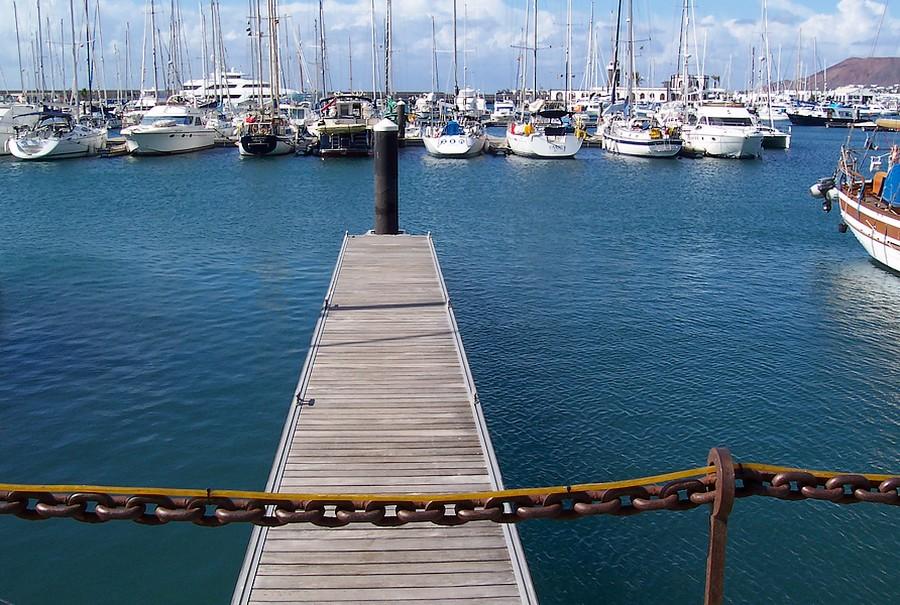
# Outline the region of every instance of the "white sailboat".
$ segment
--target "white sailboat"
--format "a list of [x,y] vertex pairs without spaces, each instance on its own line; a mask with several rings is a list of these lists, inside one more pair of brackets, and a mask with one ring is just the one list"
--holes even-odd
[[[633,0],[627,0],[627,53],[626,57],[627,77],[627,84],[625,100],[623,104],[612,106],[605,116],[603,125],[599,129],[604,149],[611,152],[631,156],[669,158],[675,157],[681,150],[682,142],[674,128],[664,128],[652,117],[634,115],[633,102],[633,90],[636,70],[634,53]],[[621,11],[618,12],[616,28],[616,39],[613,62],[615,72],[618,68],[618,49],[619,23],[621,19]],[[612,99],[616,99],[616,78],[613,78]]]
[[[524,104],[519,121],[511,122],[506,135],[507,145],[513,154],[524,157],[550,159],[564,159],[573,158],[582,147],[584,132],[577,129],[571,124],[571,116],[565,102],[546,102],[540,98],[530,103],[528,110],[532,113],[527,123],[524,118]],[[533,54],[534,66],[534,89],[537,94],[538,2],[534,0],[534,13],[535,17]],[[569,72],[568,66],[569,52],[566,53],[567,61],[566,72]],[[522,98],[525,96],[524,76]]]
[[442,125],[434,125],[426,127],[422,138],[427,151],[431,155],[436,157],[459,158],[473,157],[482,153],[487,139],[482,125],[476,121],[470,121],[462,124],[456,120],[451,120]]
[[10,138],[14,138],[17,132],[24,129],[28,129],[34,126],[39,115],[35,106],[29,104],[12,102],[14,103],[4,104],[0,105],[0,155],[7,155],[10,153],[8,149],[8,142]]
[[166,104],[156,106],[143,115],[140,124],[123,129],[121,133],[125,138],[128,151],[136,155],[166,155],[192,152],[211,148],[215,145],[216,131],[205,126],[201,110],[178,102],[177,97],[171,97]]
[[[478,156],[482,151],[486,142],[486,135],[483,127],[479,120],[480,114],[473,89],[465,87],[456,96],[456,111],[452,112],[450,120],[444,119],[426,126],[422,134],[422,139],[428,153],[433,157],[464,158]],[[454,44],[453,76],[455,86],[458,86],[458,79],[456,55],[456,4],[454,0],[453,18]],[[434,59],[436,63],[436,43],[432,23],[432,50]]]
[[766,77],[766,109],[765,114],[768,118],[768,125],[760,124],[757,125],[763,134],[762,146],[766,148],[782,149],[786,149],[790,148],[791,136],[790,132],[785,132],[775,127],[774,114],[772,103],[771,82],[771,57],[769,47],[768,22],[767,11],[767,0],[763,0],[762,3],[765,49]]
[[[75,102],[75,115],[58,111],[46,111],[37,113],[37,119],[32,127],[24,130],[19,130],[14,138],[10,138],[7,144],[9,152],[20,160],[44,160],[63,159],[96,155],[107,146],[107,128],[94,125],[89,115],[79,120],[80,103]],[[72,54],[74,71],[73,86],[73,99],[78,99],[77,80],[77,61],[74,22],[74,9],[72,0],[70,0],[70,14],[72,22]],[[87,2],[85,2],[85,15],[86,29],[89,28],[90,20]],[[92,92],[89,84],[88,91],[88,106],[92,106]],[[90,45],[86,44],[88,66],[91,62]],[[85,39],[90,41],[90,32],[86,30]]]
[[60,112],[41,112],[36,125],[8,141],[9,152],[20,160],[42,160],[61,159],[96,155],[107,146],[107,130],[77,122],[71,114]]

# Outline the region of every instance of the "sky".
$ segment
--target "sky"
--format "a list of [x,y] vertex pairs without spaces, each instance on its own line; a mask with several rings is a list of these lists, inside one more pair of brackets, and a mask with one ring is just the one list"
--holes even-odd
[[[900,56],[900,3],[891,7],[889,0],[768,0],[768,26],[773,80],[794,78],[799,64],[805,74],[852,56]],[[459,82],[489,92],[516,87],[520,51],[512,47],[522,45],[527,0],[457,0]],[[692,71],[721,76],[721,83],[735,90],[748,87],[751,47],[762,57],[762,0],[694,0],[695,25],[690,34]],[[44,23],[43,42],[44,75],[52,85],[60,88],[65,69],[65,87],[71,87],[72,67],[68,0],[0,0],[0,91],[19,87],[14,5],[18,18],[25,87],[34,88],[36,79],[37,3]],[[433,75],[433,56],[438,58],[438,90],[452,90],[453,0],[392,0],[394,88],[398,90],[431,90]],[[355,90],[372,89],[372,52],[370,11],[372,0],[324,0],[324,15],[329,89],[349,89],[351,74]],[[675,70],[683,0],[633,0],[637,68],[645,82],[659,84]],[[101,29],[94,41],[103,54],[103,81],[110,90],[125,85],[126,23],[130,33],[131,87],[140,88],[141,44],[149,0],[99,0]],[[590,13],[593,5],[596,63],[602,66],[611,59],[616,0],[572,0],[572,86],[578,88],[586,83]],[[292,1],[279,1],[282,24],[282,60],[288,86],[299,88],[298,40],[302,46],[309,83],[314,84],[318,0]],[[538,83],[541,88],[564,87],[567,0],[538,0]],[[252,67],[247,29],[249,0],[219,0],[228,66],[250,72]],[[202,77],[204,56],[201,6],[209,24],[209,0],[173,0],[180,4],[190,60],[183,76]],[[157,25],[166,37],[172,0],[156,0]],[[383,42],[385,0],[375,0],[378,46]],[[84,0],[75,0],[76,27],[83,40]],[[377,77],[383,87],[383,50],[379,47]],[[434,21],[436,54],[432,52],[432,17]],[[93,16],[98,0],[88,0]],[[143,87],[152,87],[152,78],[148,75]]]

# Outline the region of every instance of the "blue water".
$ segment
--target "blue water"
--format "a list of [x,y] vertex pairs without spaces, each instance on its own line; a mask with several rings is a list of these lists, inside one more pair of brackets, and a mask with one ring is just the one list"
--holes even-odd
[[[646,161],[585,149],[574,162],[545,162],[496,157],[440,162],[413,148],[401,152],[401,226],[413,232],[432,231],[508,487],[625,478],[702,464],[711,445],[728,445],[736,458],[817,468],[897,472],[900,467],[900,276],[872,263],[850,234],[838,234],[836,213],[825,217],[805,191],[810,183],[833,169],[843,131],[795,129],[793,150],[768,152],[761,161],[692,160]],[[371,162],[294,158],[242,161],[232,148],[173,158],[118,158],[34,164],[0,160],[0,481],[262,488],[344,230],[361,233],[373,223]],[[53,602],[224,603],[229,598],[250,531],[245,525],[211,529],[176,524],[158,528],[122,523],[88,526],[68,521],[29,522],[2,516],[0,527],[0,598],[18,605]],[[756,498],[738,501],[730,525],[726,598],[732,603],[837,603],[899,600],[898,510],[863,504],[851,507]],[[542,603],[699,603],[702,598],[707,516],[699,509],[686,513],[652,513],[626,518],[599,517],[568,523],[533,521],[519,527]]]

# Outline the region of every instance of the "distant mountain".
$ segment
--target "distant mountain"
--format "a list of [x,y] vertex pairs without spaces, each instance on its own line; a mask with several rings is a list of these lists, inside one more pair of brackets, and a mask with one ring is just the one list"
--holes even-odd
[[[872,58],[849,58],[837,64],[827,68],[827,83],[829,89],[850,85],[875,86],[891,86],[900,84],[900,57],[874,57]],[[807,81],[807,89],[812,89],[817,81],[819,88],[824,84],[825,70],[817,74],[808,76]]]

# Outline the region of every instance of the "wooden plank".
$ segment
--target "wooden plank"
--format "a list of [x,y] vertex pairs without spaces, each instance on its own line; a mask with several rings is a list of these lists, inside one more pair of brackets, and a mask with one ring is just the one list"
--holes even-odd
[[[420,236],[368,236],[346,238],[295,396],[307,403],[301,407],[292,404],[267,490],[300,493],[429,493],[459,491],[485,491],[502,487],[483,419],[475,401],[474,388],[431,240]],[[303,524],[254,530],[232,604],[282,602],[537,603],[514,527],[481,522],[454,527],[415,523],[390,529],[361,524],[332,529]]]

